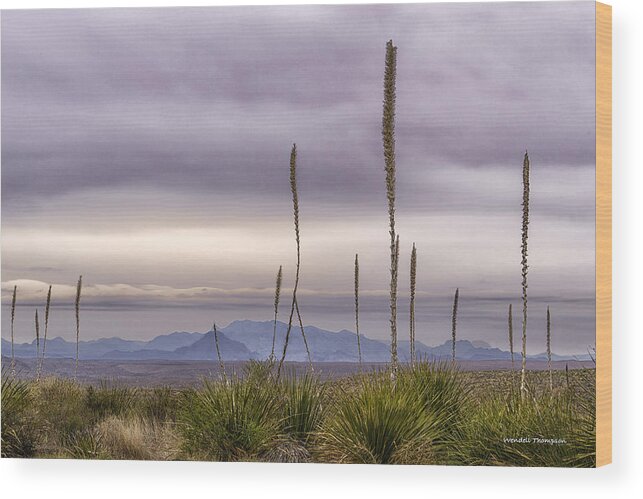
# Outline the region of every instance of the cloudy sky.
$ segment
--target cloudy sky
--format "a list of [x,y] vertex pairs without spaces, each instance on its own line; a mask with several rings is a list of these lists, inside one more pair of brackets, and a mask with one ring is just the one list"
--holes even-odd
[[[302,245],[301,308],[305,323],[333,330],[353,329],[353,258],[359,251],[362,271],[362,330],[368,337],[387,338],[388,233],[381,137],[382,82],[385,42],[392,38],[398,48],[397,169],[397,223],[401,240],[400,333],[408,331],[408,260],[413,241],[418,247],[417,339],[431,345],[448,339],[453,291],[460,287],[459,335],[506,347],[506,308],[513,302],[518,329],[520,304],[521,165],[525,148],[532,159],[532,214],[530,230],[529,351],[544,351],[545,306],[552,306],[554,352],[583,354],[594,341],[594,2],[534,3],[2,11],[2,336],[9,337],[7,306],[14,283],[19,287],[16,337],[31,340],[33,308],[43,306],[47,284],[54,284],[51,335],[73,338],[73,285],[81,272],[85,283],[81,333],[86,339],[107,336],[146,338],[176,330],[205,331],[215,318],[220,325],[240,318],[270,320],[275,272],[284,264],[285,289],[293,285],[295,254],[288,175],[290,146],[297,142]],[[281,317],[287,316],[288,300],[282,299]]]

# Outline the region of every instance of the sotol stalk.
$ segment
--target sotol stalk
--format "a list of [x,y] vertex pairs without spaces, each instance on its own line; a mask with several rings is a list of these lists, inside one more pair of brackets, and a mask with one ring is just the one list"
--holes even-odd
[[75,303],[76,334],[76,354],[75,363],[74,378],[77,378],[77,374],[79,361],[79,343],[80,321],[80,305],[82,286],[82,275],[78,278],[76,294]]
[[459,292],[459,288],[457,288],[454,296],[454,300],[452,314],[452,363],[455,364],[456,358],[456,336],[457,316],[458,308]]
[[416,282],[417,259],[417,255],[415,243],[413,243],[410,266],[410,355],[411,363],[414,364],[416,360],[415,337],[415,304]]
[[512,373],[514,370],[514,358],[513,335],[513,322],[512,305],[510,303],[508,313],[508,325],[509,345],[511,357],[511,363]]
[[551,362],[551,322],[550,309],[548,305],[547,309],[546,336],[546,343],[548,364],[549,378],[550,390],[553,390],[553,378]]
[[526,354],[527,332],[527,304],[528,300],[527,296],[528,252],[528,236],[529,214],[530,176],[530,165],[527,151],[524,156],[522,176],[523,180],[522,222],[521,235],[521,265],[522,287],[522,301],[523,305],[522,324],[522,351],[521,382],[520,384],[521,398],[524,399],[526,395]]
[[270,362],[274,362],[275,356],[275,352],[276,332],[277,326],[278,308],[279,304],[281,287],[282,283],[282,266],[280,266],[277,275],[275,288],[274,305],[274,314],[273,329],[272,348],[270,356]]
[[295,233],[297,252],[297,260],[295,280],[291,304],[291,308],[282,355],[278,368],[278,372],[277,376],[279,377],[285,360],[290,334],[292,327],[294,314],[296,308],[301,329],[302,335],[306,349],[311,370],[313,369],[311,356],[306,337],[297,301],[297,291],[299,283],[300,267],[301,263],[300,242],[299,215],[298,195],[297,191],[296,172],[296,165],[297,153],[296,144],[293,144],[290,160],[290,181],[293,203],[293,209]]
[[356,335],[357,339],[358,359],[359,365],[361,371],[362,363],[362,359],[360,338],[359,327],[359,265],[358,254],[355,255],[354,270],[354,286],[355,308],[355,315]]
[[14,332],[15,314],[17,291],[17,285],[15,285],[13,291],[11,309],[11,355],[10,374],[15,376],[15,366],[14,343]]
[[397,343],[397,269],[398,259],[395,254],[400,251],[396,248],[398,240],[396,236],[395,225],[396,166],[395,153],[395,137],[394,133],[395,125],[396,75],[396,53],[397,49],[393,44],[392,40],[388,40],[386,47],[384,82],[384,91],[382,129],[383,149],[385,164],[386,182],[389,222],[390,250],[390,318],[391,340],[391,364],[392,370],[391,375],[394,381],[397,375],[398,364]]

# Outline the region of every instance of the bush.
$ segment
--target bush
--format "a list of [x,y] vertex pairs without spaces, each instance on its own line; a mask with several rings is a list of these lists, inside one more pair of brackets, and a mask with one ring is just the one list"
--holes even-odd
[[178,455],[178,439],[171,425],[157,421],[152,421],[141,418],[124,418],[111,416],[96,425],[95,431],[102,456],[109,459],[150,460],[172,460]]
[[205,381],[203,388],[186,392],[179,416],[180,427],[184,441],[184,449],[187,454],[199,458],[229,461],[252,460],[262,459],[270,448],[279,438],[279,431],[282,424],[280,399],[276,384],[269,378],[260,379],[253,377],[240,378],[235,377],[224,382]]
[[308,373],[297,378],[293,373],[284,378],[282,382],[284,405],[283,431],[293,439],[305,445],[312,439],[319,428],[324,418],[326,408],[324,404],[324,386],[319,379]]
[[595,466],[595,447],[593,433],[595,426],[595,418],[574,407],[572,396],[567,393],[532,395],[522,400],[519,393],[516,391],[506,396],[493,396],[480,401],[468,419],[462,439],[457,447],[457,452],[460,462],[471,465],[532,466],[562,467],[567,466]]
[[35,420],[28,410],[31,400],[28,384],[3,371],[0,391],[2,412],[1,425],[1,457],[32,457],[35,453],[38,433],[35,424]]
[[435,414],[425,410],[425,398],[413,389],[411,383],[400,383],[396,386],[387,376],[360,377],[361,387],[354,393],[348,393],[340,396],[333,413],[325,423],[320,434],[319,457],[322,461],[345,463],[363,463],[380,464],[403,463],[409,462],[410,456],[419,464],[417,450],[422,449],[423,461],[430,461],[430,444],[438,439],[440,426],[445,423],[438,420]]

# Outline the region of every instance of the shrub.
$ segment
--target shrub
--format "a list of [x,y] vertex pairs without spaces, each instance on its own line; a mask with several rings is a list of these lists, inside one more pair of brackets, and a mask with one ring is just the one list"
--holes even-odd
[[251,460],[261,459],[272,445],[278,440],[281,423],[281,410],[278,390],[272,380],[260,381],[252,377],[241,378],[235,377],[226,382],[218,382],[205,381],[202,389],[187,391],[179,416],[180,426],[184,442],[184,449],[187,454],[199,458],[228,461]]
[[440,423],[433,414],[425,410],[425,403],[421,395],[410,389],[411,383],[394,384],[387,376],[374,376],[360,378],[362,384],[356,392],[342,395],[337,402],[334,413],[328,418],[320,433],[319,458],[323,461],[329,461],[343,463],[361,463],[384,464],[407,462],[410,449],[427,449],[438,436]]
[[324,404],[324,387],[317,377],[309,373],[299,377],[292,373],[282,381],[285,415],[283,419],[283,429],[285,433],[295,440],[305,444],[309,443],[320,426],[323,420],[326,408]]
[[1,457],[30,457],[35,454],[37,437],[36,421],[28,410],[31,399],[29,389],[29,385],[25,382],[17,379],[9,373],[3,372],[1,386],[1,405],[2,409],[1,428]]
[[170,460],[177,457],[179,446],[178,436],[170,424],[139,418],[126,418],[111,416],[96,425],[95,430],[98,440],[101,456],[110,459],[148,460]]

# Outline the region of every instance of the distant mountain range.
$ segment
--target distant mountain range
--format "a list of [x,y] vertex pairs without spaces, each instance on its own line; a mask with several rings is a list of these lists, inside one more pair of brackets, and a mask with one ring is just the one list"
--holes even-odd
[[[115,337],[79,342],[80,359],[89,360],[103,359],[111,360],[213,360],[217,358],[213,330],[205,333],[193,332],[177,332],[158,336],[149,341],[136,341]],[[272,351],[273,321],[240,320],[232,323],[219,331],[219,346],[223,360],[267,359]],[[306,326],[305,330],[313,361],[320,362],[356,362],[358,358],[356,334],[347,330],[335,332],[323,330],[313,326]],[[456,345],[456,356],[458,360],[510,360],[510,353],[480,341],[457,340]],[[390,358],[390,346],[388,342],[371,339],[361,335],[360,339],[363,362],[387,362]],[[47,341],[46,356],[52,358],[75,358],[76,344],[57,337]],[[286,359],[290,361],[307,361],[307,355],[300,328],[292,327]],[[416,341],[417,356],[432,359],[451,359],[452,344],[449,340],[439,346],[431,347]],[[13,345],[16,357],[36,357],[36,343],[32,342]],[[279,359],[283,348],[288,324],[278,321],[275,351]],[[409,361],[409,341],[398,341],[400,361]],[[552,355],[552,360],[589,360],[589,355],[566,356]],[[1,346],[3,356],[11,356],[11,343],[3,338]],[[529,359],[546,359],[546,354],[528,355]],[[521,356],[516,352],[516,360]]]

